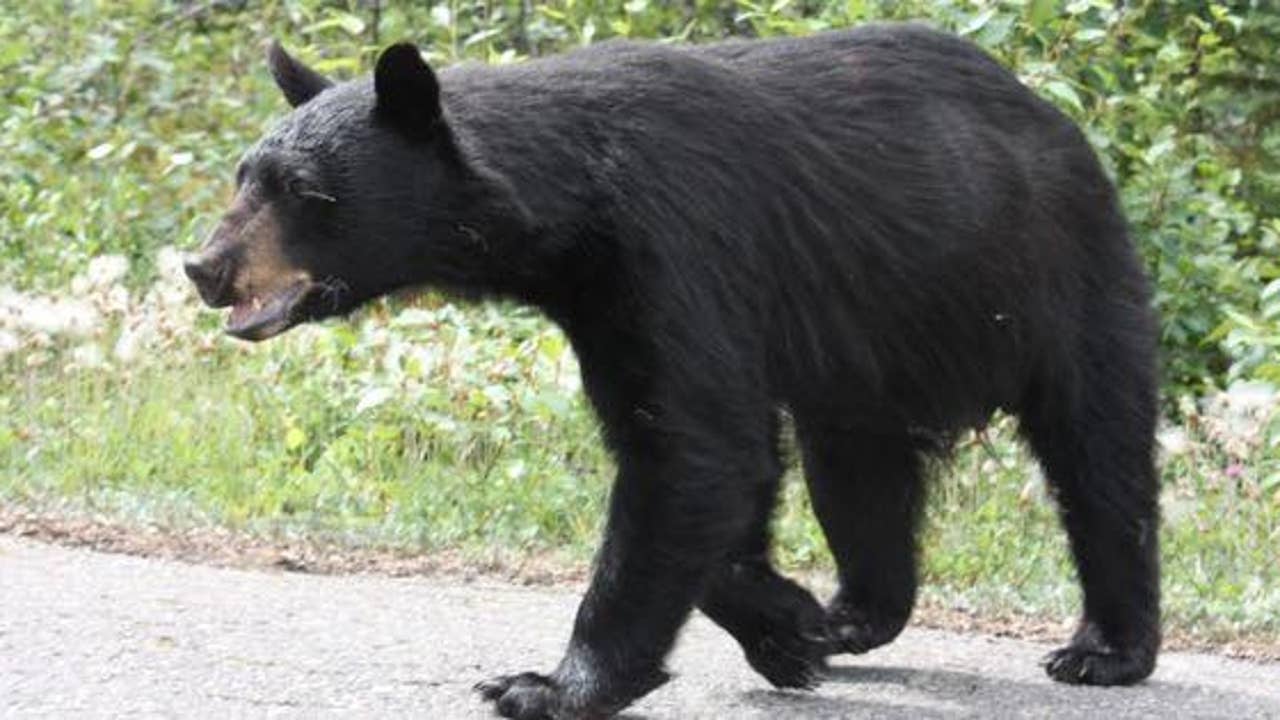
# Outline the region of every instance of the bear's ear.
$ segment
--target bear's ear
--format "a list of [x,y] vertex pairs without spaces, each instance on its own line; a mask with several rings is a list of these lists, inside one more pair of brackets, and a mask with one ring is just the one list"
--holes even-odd
[[331,81],[290,56],[278,42],[273,40],[268,48],[267,59],[272,76],[292,107],[298,107],[332,85]]
[[402,132],[417,139],[428,138],[441,117],[440,91],[436,75],[423,60],[417,47],[410,43],[400,43],[387,48],[378,59],[374,75],[376,99],[376,111],[380,117]]

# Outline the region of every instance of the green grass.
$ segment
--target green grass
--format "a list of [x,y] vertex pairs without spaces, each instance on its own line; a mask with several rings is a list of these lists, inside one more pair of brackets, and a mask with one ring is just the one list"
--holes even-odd
[[[450,306],[431,311],[439,364],[425,370],[420,357],[387,358],[414,350],[372,322],[360,333],[347,327],[315,332],[258,352],[223,342],[211,353],[157,363],[145,361],[119,374],[93,371],[6,373],[2,387],[6,418],[0,425],[0,455],[8,471],[0,481],[0,494],[12,499],[73,498],[90,508],[115,512],[173,508],[237,528],[277,524],[315,531],[342,529],[373,541],[430,548],[487,543],[511,547],[573,545],[594,532],[604,486],[605,461],[587,412],[570,390],[547,380],[576,372],[561,337],[529,319],[519,322],[495,312],[471,314],[465,324]],[[474,338],[473,331],[485,325],[503,337]]]

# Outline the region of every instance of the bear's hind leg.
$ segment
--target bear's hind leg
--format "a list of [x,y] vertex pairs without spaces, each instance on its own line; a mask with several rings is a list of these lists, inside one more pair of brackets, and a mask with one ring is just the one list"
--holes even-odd
[[908,436],[861,434],[836,422],[806,422],[801,418],[798,425],[811,501],[838,567],[840,588],[828,608],[828,631],[831,638],[829,653],[863,653],[893,640],[903,629],[912,611],[917,588],[915,535],[924,495],[920,453]]
[[1023,430],[1040,461],[1055,495],[1083,589],[1084,609],[1082,622],[1069,644],[1049,655],[1044,669],[1055,680],[1074,684],[1119,685],[1135,683],[1152,673],[1160,640],[1158,549],[1158,488],[1153,456],[1154,431],[1157,409],[1151,352],[1137,339],[1118,335],[1108,338],[1099,333],[1097,357],[1089,357],[1076,377],[1079,387],[1036,388],[1022,419]]

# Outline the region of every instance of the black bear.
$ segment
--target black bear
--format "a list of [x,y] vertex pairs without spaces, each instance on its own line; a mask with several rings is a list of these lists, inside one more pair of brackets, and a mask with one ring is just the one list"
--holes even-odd
[[[1110,183],[1078,128],[982,51],[955,37],[912,25],[875,25],[799,39],[727,42],[691,47],[613,41],[560,56],[501,67],[462,65],[435,74],[409,43],[382,52],[372,78],[334,84],[272,45],[268,66],[294,110],[242,158],[234,203],[187,271],[210,306],[230,306],[228,333],[260,341],[301,322],[343,313],[399,287],[428,285],[473,298],[507,298],[537,306],[568,335],[618,468],[605,536],[563,660],[552,672],[505,675],[477,686],[503,716],[519,718],[607,717],[665,681],[664,658],[692,608],[699,608],[739,640],[752,667],[778,687],[810,687],[819,680],[828,654],[865,652],[896,637],[912,611],[916,590],[916,530],[924,495],[921,460],[999,408],[1015,414],[1056,495],[1083,588],[1083,617],[1073,639],[1047,659],[1046,672],[1059,681],[1099,685],[1134,683],[1152,673],[1160,640],[1154,426],[1157,417],[1155,324],[1149,288]],[[783,410],[793,417],[813,505],[838,566],[840,590],[826,607],[769,566],[769,523],[781,472],[779,429]]]

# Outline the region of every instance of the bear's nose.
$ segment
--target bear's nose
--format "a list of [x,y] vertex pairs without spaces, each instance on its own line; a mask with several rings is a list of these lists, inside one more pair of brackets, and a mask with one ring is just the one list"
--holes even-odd
[[232,300],[229,296],[229,282],[228,263],[221,258],[202,256],[188,256],[183,263],[184,272],[193,283],[204,302],[211,307],[223,307],[231,304]]

